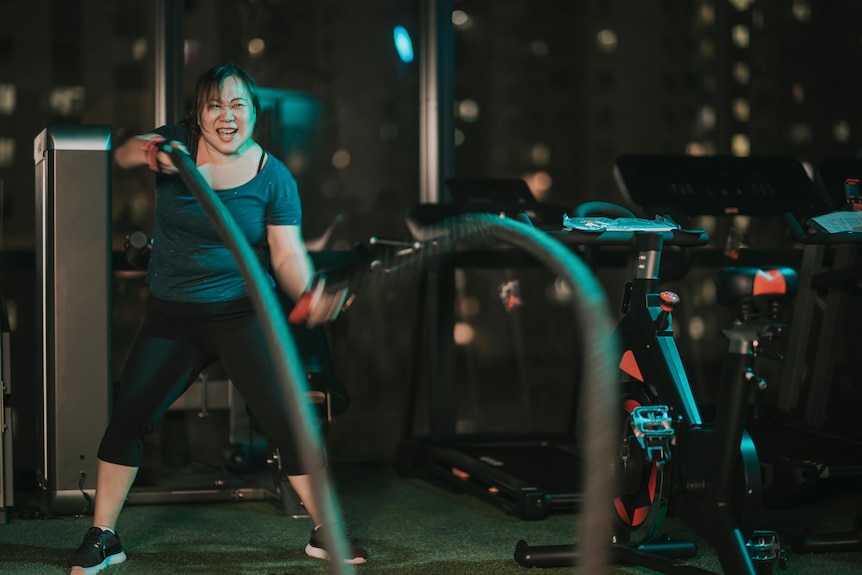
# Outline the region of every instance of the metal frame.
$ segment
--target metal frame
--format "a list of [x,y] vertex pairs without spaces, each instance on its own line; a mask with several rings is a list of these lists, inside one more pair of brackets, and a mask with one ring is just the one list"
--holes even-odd
[[5,302],[0,294],[0,524],[8,523],[8,509],[14,505],[13,471],[13,436],[11,408],[6,406],[7,398],[11,393],[11,375],[10,360],[11,356],[10,341],[10,331],[6,316]]
[[111,320],[111,271],[112,267],[110,178],[111,170],[111,126],[88,125],[57,125],[45,128],[34,140],[37,227],[36,234],[36,277],[40,303],[37,307],[41,346],[38,351],[41,365],[42,409],[40,420],[43,453],[38,475],[50,510],[53,514],[82,513],[90,508],[95,491],[98,446],[107,424],[112,395]]

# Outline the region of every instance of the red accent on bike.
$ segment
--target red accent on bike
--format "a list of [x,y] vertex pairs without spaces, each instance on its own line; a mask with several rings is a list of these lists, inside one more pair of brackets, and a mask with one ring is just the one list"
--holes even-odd
[[648,517],[650,508],[647,506],[646,506],[635,509],[632,524],[633,527],[636,527],[643,523]]
[[[623,500],[619,497],[613,498],[613,505],[618,515],[622,521],[634,528],[638,527],[648,519],[651,505],[655,499],[657,491],[657,487],[658,465],[654,461],[650,469],[650,475],[647,484],[647,492],[650,505],[635,508],[630,516]],[[641,403],[633,399],[625,399],[622,405],[623,409],[626,413],[630,413],[636,408],[641,406]]]
[[628,350],[624,353],[619,365],[620,370],[629,375],[635,378],[639,381],[643,382],[644,380],[634,355],[631,350]]
[[659,294],[660,306],[663,311],[670,313],[679,304],[680,300],[680,296],[674,292],[668,291],[664,291]]
[[774,294],[778,295],[785,294],[787,290],[786,280],[783,274],[778,270],[758,270],[754,277],[752,295],[756,296],[770,294]]
[[[652,505],[656,495],[657,479],[657,464],[653,463],[650,470],[650,476],[647,485],[649,500]],[[645,521],[648,517],[651,506],[644,506],[635,510],[632,522],[632,525],[636,527]]]
[[631,524],[632,522],[623,503],[621,499],[617,497],[613,499],[614,506],[620,518],[627,524]]
[[631,414],[635,408],[639,407],[642,405],[634,399],[628,399],[623,402],[623,408],[626,413]]

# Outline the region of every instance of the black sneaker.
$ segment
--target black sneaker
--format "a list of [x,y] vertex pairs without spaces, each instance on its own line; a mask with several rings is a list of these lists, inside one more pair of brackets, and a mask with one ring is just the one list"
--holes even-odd
[[122,548],[122,544],[118,535],[109,531],[104,531],[97,527],[91,527],[86,534],[80,546],[67,560],[67,566],[70,570],[70,575],[92,575],[97,573],[110,565],[122,563],[127,557]]
[[[322,535],[323,527],[319,526],[312,531],[309,542],[305,549],[306,554],[312,557],[329,560],[329,553],[326,548],[324,539]],[[350,535],[349,530],[345,529],[345,535],[347,539],[348,547],[347,549],[348,555],[345,562],[349,564],[364,564],[367,560],[367,551],[361,546],[354,541]]]

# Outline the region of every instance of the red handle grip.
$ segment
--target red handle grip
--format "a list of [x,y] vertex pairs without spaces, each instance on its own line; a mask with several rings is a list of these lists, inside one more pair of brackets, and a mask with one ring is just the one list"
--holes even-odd
[[308,291],[303,293],[298,299],[294,307],[288,315],[288,322],[295,325],[303,324],[307,322],[313,298],[313,292]]

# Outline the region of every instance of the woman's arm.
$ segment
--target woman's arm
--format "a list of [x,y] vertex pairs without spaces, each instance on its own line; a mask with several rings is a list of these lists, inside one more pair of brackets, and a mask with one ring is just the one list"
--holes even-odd
[[[267,226],[267,239],[269,246],[271,264],[276,281],[283,291],[296,302],[312,288],[311,283],[315,270],[305,246],[300,227],[295,225],[280,225],[276,226]],[[307,314],[306,324],[311,327],[333,320],[338,316],[346,298],[347,290],[343,289],[335,293],[327,293],[322,290],[317,290],[313,297],[308,298],[309,308]]]
[[267,241],[269,245],[271,263],[276,281],[283,291],[296,302],[299,296],[310,287],[310,283],[314,273],[314,268],[304,244],[300,227],[295,225],[279,225],[277,226],[267,226]]
[[114,157],[117,164],[122,168],[128,169],[148,165],[148,160],[149,150],[147,144],[152,140],[161,137],[154,133],[147,133],[130,138],[114,150]]
[[[148,166],[150,170],[166,174],[176,174],[177,170],[169,154],[156,147],[160,143],[164,141],[163,137],[155,133],[147,133],[130,138],[114,150],[114,159],[119,167],[126,169]],[[178,144],[187,153],[189,152],[183,144]]]

